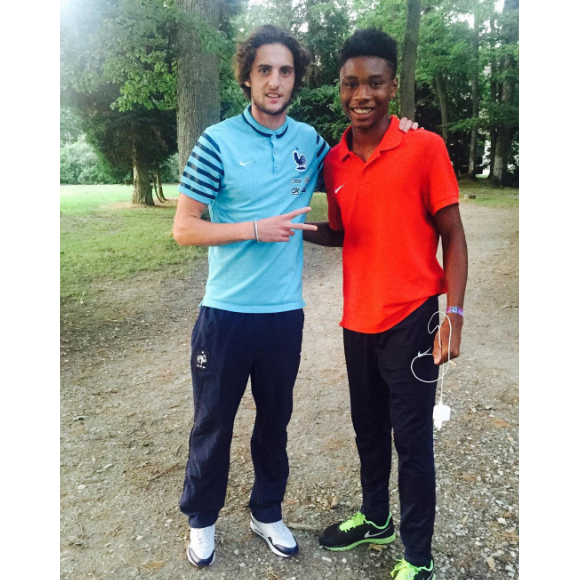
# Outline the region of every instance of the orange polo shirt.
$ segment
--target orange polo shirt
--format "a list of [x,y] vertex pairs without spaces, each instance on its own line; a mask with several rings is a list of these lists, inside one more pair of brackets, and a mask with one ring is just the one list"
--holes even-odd
[[412,131],[406,134],[399,130],[397,117],[392,115],[390,125],[381,142],[366,163],[349,150],[347,138],[352,128],[346,130],[339,144],[328,153],[324,165],[330,227],[335,230],[344,230],[343,271],[344,310],[341,326],[350,330],[363,333],[379,333],[395,326],[430,297],[446,292],[444,272],[436,257],[439,238],[433,217],[440,209],[459,202],[458,186],[444,141],[437,134],[424,130]]

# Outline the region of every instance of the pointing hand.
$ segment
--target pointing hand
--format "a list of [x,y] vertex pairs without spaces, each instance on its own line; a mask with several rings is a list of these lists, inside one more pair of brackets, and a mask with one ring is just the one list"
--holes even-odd
[[317,231],[317,226],[310,224],[295,223],[291,220],[300,215],[308,213],[312,208],[306,207],[288,213],[260,220],[257,223],[258,237],[260,242],[288,242],[294,234],[294,230],[308,230]]

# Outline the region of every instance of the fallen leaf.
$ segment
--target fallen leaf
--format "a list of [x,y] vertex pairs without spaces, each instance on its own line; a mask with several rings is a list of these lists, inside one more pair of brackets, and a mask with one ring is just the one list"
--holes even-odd
[[141,567],[150,570],[154,570],[159,569],[163,567],[165,563],[162,561],[154,561],[145,564]]
[[518,545],[519,543],[519,536],[515,532],[515,528],[512,528],[502,533],[501,537],[503,540],[508,542],[513,545]]
[[494,425],[499,428],[503,428],[510,427],[510,424],[503,420],[498,418],[495,418],[493,422]]
[[493,559],[491,556],[486,559],[486,562],[489,567],[492,571],[494,571],[496,570],[494,557]]

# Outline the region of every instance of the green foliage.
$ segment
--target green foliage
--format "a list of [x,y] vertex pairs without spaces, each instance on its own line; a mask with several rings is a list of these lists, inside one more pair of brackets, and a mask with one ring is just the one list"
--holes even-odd
[[320,87],[324,85],[334,85],[339,79],[339,56],[342,45],[351,32],[351,25],[346,0],[305,0],[304,17],[307,29],[302,35],[304,43],[313,55],[313,69],[309,87]]
[[[111,184],[120,181],[119,176],[114,174],[106,163],[95,151],[92,146],[87,143],[85,137],[81,136],[78,141],[62,146],[60,152],[60,180],[62,184]],[[124,178],[131,177],[127,173]]]
[[124,112],[140,105],[145,109],[171,110],[175,108],[175,63],[173,52],[176,30],[176,11],[161,0],[93,0],[88,3],[77,0],[70,3],[62,13],[61,28],[61,82],[63,89],[72,89],[77,92],[91,94],[99,91],[104,84],[116,86],[116,95],[110,106]]
[[314,126],[320,134],[331,146],[337,143],[349,123],[343,114],[337,86],[333,85],[324,85],[318,88],[304,88],[297,96],[290,109],[290,113],[294,119]]
[[109,109],[102,112],[97,112],[85,121],[84,126],[87,132],[87,140],[99,150],[113,167],[121,169],[127,169],[131,167],[136,155],[153,170],[162,165],[165,160],[177,150],[176,135],[176,118],[173,111],[148,111],[139,109],[123,112]]
[[[249,5],[242,0],[226,0],[220,4],[220,28],[209,27],[203,20],[183,14],[173,0],[73,0],[62,13],[61,38],[63,104],[70,107],[61,120],[61,143],[70,145],[82,134],[116,167],[130,168],[131,157],[136,153],[152,167],[165,167],[164,162],[175,152],[176,28],[186,18],[193,32],[200,35],[204,49],[219,54],[220,68],[221,119],[239,114],[248,103],[233,76],[232,63],[236,41],[261,24],[274,23],[294,33],[313,54],[312,75],[290,109],[293,118],[314,125],[330,144],[336,143],[347,124],[341,110],[336,84],[340,46],[353,30],[371,26],[381,28],[396,38],[401,49],[405,28],[407,0],[270,0]],[[497,14],[494,0],[423,0],[416,77],[417,119],[422,127],[442,132],[441,107],[435,85],[436,75],[443,85],[448,107],[448,147],[455,166],[461,171],[466,170],[471,130],[476,126],[484,143],[498,127],[508,127],[513,137],[509,169],[517,179],[518,71],[517,15],[513,11]],[[480,74],[480,113],[473,118],[471,98],[472,77],[476,70]],[[80,172],[72,169],[73,151],[64,152],[65,179],[79,179]],[[506,79],[511,79],[515,97],[509,102],[501,99],[501,87]],[[478,17],[479,56],[475,59],[472,44],[474,36],[473,23],[475,13]],[[396,98],[391,105],[391,113],[399,114],[400,104]],[[507,58],[516,66],[504,66]],[[105,179],[103,172],[95,179]],[[77,111],[77,118],[68,113]]]
[[[494,0],[423,0],[416,72],[416,119],[423,128],[442,133],[443,127],[435,80],[437,74],[442,84],[447,101],[449,122],[447,129],[449,133],[448,147],[454,166],[462,172],[468,169],[469,139],[473,126],[477,127],[482,141],[490,139],[490,133],[500,126],[507,126],[516,134],[518,126],[517,68],[518,42],[502,42],[513,37],[518,20],[513,11],[506,14],[497,13]],[[398,42],[401,50],[406,20],[406,0],[352,0],[353,16],[356,28],[377,27],[392,35]],[[509,77],[515,81],[515,104],[501,102],[498,86]],[[479,71],[480,99],[480,113],[474,119],[471,98],[472,78],[475,71]],[[479,55],[475,58],[472,44],[474,36],[473,24],[476,12],[480,23],[478,31]],[[516,67],[500,67],[507,55],[516,60]],[[517,157],[512,155],[510,163],[514,177],[517,172]],[[391,111],[397,113],[398,103],[396,99],[392,104]]]
[[175,90],[175,68],[174,49],[176,25],[176,10],[163,0],[94,0],[89,3],[78,0],[68,5],[61,13],[61,101],[66,109],[72,111],[88,141],[107,161],[114,170],[125,173],[137,164],[155,170],[176,151]]
[[179,165],[179,158],[177,152],[163,162],[160,170],[162,183],[179,183],[181,177],[181,173]]
[[80,120],[73,113],[70,109],[65,108],[61,108],[60,115],[60,141],[61,147],[65,145],[75,143],[83,135],[82,126]]
[[304,5],[302,1],[295,4],[290,0],[263,0],[260,4],[247,5],[243,11],[233,20],[234,29],[238,31],[238,36],[235,40],[239,40],[246,37],[258,26],[266,24],[270,24],[278,26],[288,31],[297,36],[300,36],[300,28],[304,22]]
[[366,0],[353,0],[353,7],[355,15],[356,29],[372,27],[380,29],[387,33],[397,40],[400,49],[402,44],[405,29],[407,5],[407,0],[374,0],[370,2]]

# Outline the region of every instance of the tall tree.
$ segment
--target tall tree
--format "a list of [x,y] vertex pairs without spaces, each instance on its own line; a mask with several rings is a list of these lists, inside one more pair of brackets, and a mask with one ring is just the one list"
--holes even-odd
[[440,70],[436,70],[434,73],[434,81],[441,114],[441,125],[442,137],[446,144],[448,143],[449,135],[449,124],[450,120],[449,113],[449,107],[447,95],[446,78],[444,71]]
[[235,28],[238,30],[241,37],[246,37],[252,30],[258,26],[266,24],[276,25],[298,37],[302,34],[301,30],[305,21],[305,0],[262,0],[258,3],[248,4],[238,17],[235,18]]
[[495,163],[495,156],[497,140],[497,126],[493,119],[493,113],[499,102],[498,77],[498,57],[495,50],[497,41],[496,18],[495,8],[492,5],[490,15],[489,52],[490,73],[489,84],[489,110],[488,123],[490,142],[489,179],[493,179]]
[[176,0],[181,11],[178,28],[177,75],[177,127],[179,162],[180,170],[185,167],[189,155],[199,137],[207,126],[217,123],[220,119],[219,77],[220,65],[218,53],[220,39],[215,35],[219,27],[220,5],[214,0]]
[[503,56],[501,62],[501,75],[502,79],[500,103],[502,108],[502,113],[498,129],[495,156],[494,170],[492,180],[496,185],[505,185],[509,183],[508,165],[512,141],[517,129],[517,107],[515,107],[516,99],[517,75],[517,63],[516,58],[519,35],[519,0],[505,0],[502,17],[502,40]]
[[477,159],[479,140],[479,125],[478,121],[479,113],[479,101],[480,97],[479,90],[479,78],[480,74],[479,57],[479,42],[481,14],[478,0],[475,0],[474,11],[474,24],[472,40],[472,57],[473,61],[472,82],[472,109],[473,125],[471,131],[470,149],[469,158],[469,167],[468,174],[470,178],[476,179],[477,169]]
[[166,158],[175,151],[174,139],[167,135],[167,113],[175,109],[175,77],[172,46],[175,17],[170,5],[163,0],[75,0],[61,12],[61,93],[63,104],[74,110],[89,141],[114,165],[122,163],[133,170],[133,203],[153,205],[150,176],[151,164],[159,162],[162,154]]
[[349,32],[349,18],[346,0],[305,0],[305,21],[307,25],[307,31],[303,33],[303,39],[313,58],[313,69],[309,84],[312,88],[327,84],[333,84],[339,79],[339,57],[341,47]]
[[402,62],[400,94],[401,94],[401,115],[413,120],[415,119],[415,69],[417,58],[417,49],[419,41],[419,31],[421,15],[421,0],[407,0],[407,19],[405,33],[402,50]]

